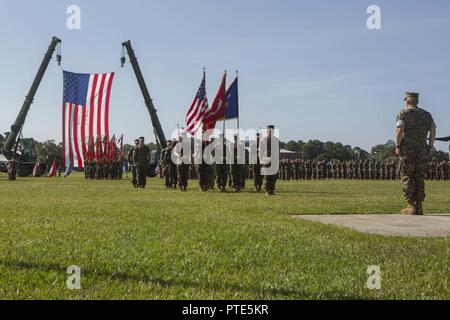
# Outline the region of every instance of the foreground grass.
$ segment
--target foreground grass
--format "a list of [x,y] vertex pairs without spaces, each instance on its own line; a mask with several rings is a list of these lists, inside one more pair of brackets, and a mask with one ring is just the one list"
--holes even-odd
[[[353,213],[397,213],[403,204],[399,182],[322,181],[279,182],[278,195],[270,198],[251,192],[221,194],[217,192],[200,193],[193,181],[187,193],[164,189],[160,179],[151,179],[146,190],[134,190],[128,181],[85,181],[79,174],[65,179],[29,178],[12,183],[0,176],[0,298],[10,299],[135,299],[344,299],[348,298],[427,299],[449,299],[449,238],[424,238],[390,237],[360,233],[344,228],[294,219],[289,215],[296,214]],[[428,182],[427,212],[450,212],[450,182]],[[68,290],[66,286],[66,269],[70,264],[82,267],[82,290]],[[380,265],[383,277],[381,290],[367,290],[368,265]]]

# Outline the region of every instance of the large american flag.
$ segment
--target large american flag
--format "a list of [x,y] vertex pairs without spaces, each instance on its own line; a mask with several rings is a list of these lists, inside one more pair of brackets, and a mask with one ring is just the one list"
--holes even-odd
[[88,147],[89,138],[109,136],[109,103],[112,84],[114,77],[114,73],[92,74],[81,74],[64,71],[64,93],[62,110],[63,144],[63,162],[67,167],[71,164],[75,167],[84,167],[84,160]]
[[199,128],[202,128],[205,113],[208,108],[208,101],[206,96],[205,73],[204,71],[202,81],[195,98],[192,104],[187,113],[185,121],[186,121],[186,126],[185,130],[194,136]]

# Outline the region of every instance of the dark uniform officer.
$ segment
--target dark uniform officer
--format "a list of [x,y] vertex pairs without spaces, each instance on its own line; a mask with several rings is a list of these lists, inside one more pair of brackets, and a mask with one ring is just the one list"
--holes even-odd
[[[271,167],[272,162],[280,158],[275,153],[277,150],[279,153],[279,142],[277,138],[273,135],[274,127],[272,124],[267,127],[267,136],[261,142],[260,158],[263,165],[266,169]],[[275,195],[275,189],[277,177],[277,173],[265,173],[265,187],[266,195]],[[276,146],[276,150],[272,150],[272,144]]]
[[198,177],[200,189],[203,193],[204,192],[208,191],[209,185],[209,181],[208,170],[209,172],[208,164],[204,161],[203,156],[203,152],[208,145],[210,141],[202,141],[201,154],[201,158],[202,156],[200,164],[198,164]]
[[8,161],[7,164],[7,168],[8,176],[9,180],[16,180],[17,168],[17,162],[14,157]]
[[131,172],[132,176],[131,182],[135,188],[137,187],[137,183],[136,168],[133,156],[135,148],[139,145],[139,139],[135,139],[134,142],[135,142],[135,146],[131,147],[131,148],[128,153],[127,158],[128,163],[129,167],[129,171]]
[[135,147],[133,154],[133,160],[136,167],[137,188],[145,188],[146,184],[146,180],[148,171],[150,157],[150,152],[149,148],[145,144],[144,137],[140,137],[138,146]]
[[260,134],[259,131],[256,135],[256,148],[257,156],[256,163],[252,165],[253,173],[253,180],[254,184],[255,192],[257,192],[261,191],[262,187],[263,179],[261,175],[261,164],[259,156],[260,146]]
[[181,191],[186,191],[188,183],[189,173],[189,164],[184,161],[183,160],[184,155],[185,151],[182,147],[182,145],[187,138],[186,134],[182,134],[180,137],[180,141],[179,142],[175,144],[174,151],[174,155],[176,158],[176,164],[178,180],[178,185]]
[[226,189],[228,174],[227,153],[228,149],[227,142],[224,136],[224,134],[220,134],[219,138],[217,141],[218,147],[222,152],[216,153],[216,179],[217,187],[219,191],[224,192]]
[[436,126],[430,113],[418,107],[419,97],[419,93],[406,93],[406,107],[400,111],[397,117],[396,148],[396,154],[400,156],[400,176],[405,198],[407,202],[407,206],[401,213],[412,215],[419,215],[423,214],[423,209],[422,204],[425,198],[425,185],[424,181],[426,168],[430,153],[435,141]]

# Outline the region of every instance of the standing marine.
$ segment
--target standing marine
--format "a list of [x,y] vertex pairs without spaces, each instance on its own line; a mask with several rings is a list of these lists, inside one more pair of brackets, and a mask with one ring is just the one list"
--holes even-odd
[[132,177],[131,181],[134,187],[136,188],[137,186],[137,180],[136,169],[133,156],[135,148],[139,145],[139,139],[135,139],[134,141],[135,145],[131,147],[127,155],[128,166],[129,170],[131,173]]
[[139,137],[139,144],[135,148],[133,154],[133,160],[136,170],[137,188],[145,188],[150,158],[150,151],[149,146],[145,145],[145,141],[144,137]]
[[[279,157],[279,143],[278,139],[274,135],[274,126],[270,124],[267,128],[267,136],[261,140],[260,157],[263,166],[267,171],[271,166],[272,162],[278,161]],[[275,195],[275,189],[278,172],[262,172],[265,176],[265,187],[266,195]],[[274,150],[272,150],[272,146],[276,146]],[[274,154],[278,151],[278,155]]]
[[435,141],[436,131],[436,125],[430,113],[423,109],[418,107],[419,97],[419,93],[411,93],[407,92],[405,100],[407,106],[401,110],[397,116],[396,131],[396,153],[399,157],[400,165],[400,177],[407,205],[402,211],[403,214],[414,215],[423,215],[423,202],[425,198],[425,185],[424,181],[426,168],[429,157]]
[[16,180],[17,168],[17,162],[15,158],[16,157],[12,157],[7,163],[7,165],[8,179],[12,181],[15,180]]

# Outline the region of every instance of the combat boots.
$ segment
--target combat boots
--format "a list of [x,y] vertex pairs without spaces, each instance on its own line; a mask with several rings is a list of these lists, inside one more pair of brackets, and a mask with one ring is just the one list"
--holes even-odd
[[416,204],[411,201],[408,200],[407,203],[407,207],[401,210],[401,213],[405,215],[416,215],[417,213]]
[[416,207],[416,215],[422,215],[424,214],[423,209],[422,202],[417,202]]

